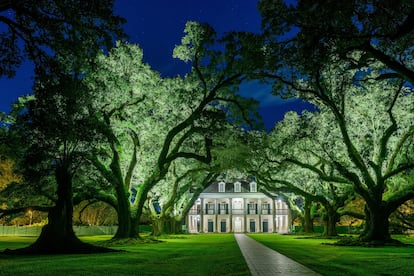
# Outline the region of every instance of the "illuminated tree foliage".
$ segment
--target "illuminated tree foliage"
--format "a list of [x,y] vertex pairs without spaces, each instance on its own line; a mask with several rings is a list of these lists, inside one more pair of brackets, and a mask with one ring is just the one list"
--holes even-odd
[[179,159],[186,159],[208,164],[212,161],[211,151],[214,145],[215,134],[221,132],[228,119],[234,124],[254,125],[255,115],[255,102],[236,95],[237,87],[245,77],[243,69],[235,64],[230,53],[223,53],[215,49],[216,37],[211,27],[189,21],[185,30],[187,34],[182,40],[183,44],[176,47],[174,55],[185,61],[193,61],[193,71],[184,77],[168,78],[162,79],[146,65],[142,63],[142,52],[138,47],[131,45],[120,45],[107,56],[101,55],[96,62],[96,66],[88,79],[88,86],[95,92],[96,109],[100,110],[104,127],[102,131],[106,138],[88,159],[115,190],[116,200],[106,196],[100,198],[112,200],[112,205],[117,206],[120,226],[115,238],[138,238],[138,225],[150,191],[167,177],[172,163]]
[[158,236],[167,233],[177,233],[181,232],[181,226],[185,216],[196,200],[201,192],[215,180],[218,175],[213,168],[207,165],[189,160],[183,159],[175,160],[164,180],[160,181],[150,192],[147,201],[148,201],[144,208],[144,214],[147,214],[151,221],[153,228],[153,235]]
[[[149,191],[160,181],[165,177],[173,161],[180,158],[191,159],[204,163],[211,163],[211,150],[214,143],[213,134],[219,131],[225,119],[229,120],[236,124],[244,123],[254,126],[256,113],[254,101],[245,99],[236,94],[237,87],[245,77],[245,69],[235,62],[235,55],[232,51],[222,52],[216,48],[218,41],[211,27],[193,22],[188,22],[185,29],[186,34],[182,40],[182,44],[176,47],[173,55],[185,61],[191,61],[193,66],[192,72],[184,78],[184,86],[175,91],[178,98],[174,103],[183,108],[179,111],[182,117],[169,127],[167,132],[163,135],[160,150],[156,157],[156,163],[148,177],[138,187],[137,198],[138,204],[137,209],[138,217],[140,217]],[[197,151],[185,151],[190,148],[185,146],[189,143],[195,143],[199,145]]]
[[[308,119],[315,122],[315,129],[324,133],[319,137],[333,137],[329,145],[324,148],[330,164],[329,169],[335,177],[341,177],[335,181],[352,183],[354,191],[366,200],[366,228],[360,239],[367,241],[385,242],[390,240],[388,229],[388,219],[390,212],[412,196],[409,183],[406,179],[413,165],[409,146],[412,138],[412,122],[401,114],[412,114],[412,109],[409,105],[412,92],[408,87],[412,86],[414,78],[413,69],[413,36],[414,8],[411,1],[298,1],[292,5],[282,0],[261,0],[258,5],[263,18],[262,25],[263,31],[262,35],[240,34],[235,41],[242,51],[242,57],[256,64],[256,68],[252,66],[252,75],[273,84],[273,94],[285,97],[298,96],[315,104],[321,112],[318,118]],[[302,161],[290,163],[306,168],[309,163]],[[322,170],[317,171],[311,168],[307,168],[320,176],[327,173]],[[367,108],[369,102],[370,112],[358,108]],[[391,193],[390,185],[398,188]],[[371,120],[376,123],[366,121],[373,113]],[[252,45],[256,45],[256,50],[252,50]],[[252,59],[252,52],[256,58]]]
[[[205,164],[188,159],[176,159],[173,163],[165,178],[156,185],[150,192],[144,211],[151,218],[154,229],[154,235],[161,235],[166,230],[172,233],[182,231],[178,227],[183,220],[188,211],[193,205],[199,194],[226,171],[226,178],[231,176],[230,170],[245,168],[248,149],[245,136],[246,132],[225,122],[222,122],[223,126],[210,134],[215,144],[211,147],[212,160],[209,164]],[[192,142],[188,147],[198,147],[198,145]],[[155,208],[155,203],[160,208]]]
[[[90,72],[86,81],[94,96],[94,109],[98,111],[102,128],[99,130],[104,138],[86,157],[90,163],[102,178],[83,191],[83,197],[87,193],[89,198],[94,198],[108,203],[117,210],[119,226],[115,238],[130,237],[137,237],[139,220],[131,209],[130,191],[140,178],[136,174],[139,167],[146,169],[150,165],[148,159],[152,151],[157,151],[158,142],[156,130],[160,131],[164,128],[166,122],[162,116],[169,111],[162,107],[162,102],[167,101],[168,91],[158,74],[150,69],[150,67],[142,62],[143,53],[137,46],[118,43],[117,48],[112,49],[107,57],[103,53],[96,58],[94,67]],[[111,188],[106,188],[106,182]]]
[[[285,119],[277,124],[270,133],[258,135],[256,139],[260,141],[250,156],[249,170],[256,176],[257,180],[266,192],[280,195],[287,199],[292,209],[302,221],[302,232],[313,232],[312,220],[315,215],[311,210],[316,203],[324,207],[324,214],[319,214],[325,221],[325,235],[330,236],[338,235],[335,227],[341,216],[339,210],[351,198],[353,191],[348,180],[328,176],[333,167],[327,160],[326,153],[322,149],[327,142],[316,138],[308,127],[306,118],[302,119],[294,112],[290,112],[285,115]],[[339,180],[341,185],[336,185]]]
[[[295,117],[301,123],[291,132],[293,143],[307,137],[308,144],[303,147],[310,152],[310,158],[297,159],[292,151],[293,156],[284,161],[309,170],[326,180],[353,186],[353,190],[365,200],[366,227],[361,236],[361,241],[378,242],[385,242],[390,241],[388,217],[403,203],[414,196],[413,189],[413,183],[407,180],[414,166],[412,147],[414,128],[412,123],[413,101],[411,88],[405,87],[400,83],[376,79],[380,73],[372,72],[365,74],[360,74],[363,79],[358,80],[353,77],[359,75],[354,71],[348,69],[347,64],[331,62],[312,82],[300,81],[289,83],[291,90],[310,100],[319,108],[320,112],[316,113],[308,113],[303,118]],[[317,159],[318,168],[312,162],[313,157]]]

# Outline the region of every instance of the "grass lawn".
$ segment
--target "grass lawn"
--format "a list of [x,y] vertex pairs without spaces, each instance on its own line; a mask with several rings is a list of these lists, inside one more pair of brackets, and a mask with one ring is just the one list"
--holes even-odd
[[[322,243],[332,243],[336,240],[310,238],[305,236],[293,235],[257,234],[250,235],[250,237],[309,267],[315,271],[323,275],[399,275],[414,275],[414,246],[402,247],[390,247],[392,246],[374,248],[358,247],[350,247],[325,245]],[[405,243],[414,244],[414,237],[398,236],[394,236]]]
[[[149,243],[137,245],[112,247],[125,250],[127,252],[82,255],[59,255],[37,256],[16,256],[0,255],[0,275],[251,275],[236,242],[232,234],[212,235],[191,235],[177,236],[172,239],[163,239],[163,243]],[[26,246],[34,241],[35,237],[0,237],[0,251]],[[110,236],[94,236],[81,238],[92,243],[101,241],[111,238]]]
[[[232,234],[210,234],[208,235],[181,235],[166,239],[161,239],[162,243],[150,243],[113,247],[124,250],[126,252],[80,255],[24,256],[16,256],[0,255],[0,275],[251,275]],[[414,275],[414,246],[404,247],[385,247],[375,248],[353,247],[343,247],[326,245],[322,243],[333,243],[335,240],[312,238],[299,235],[251,234],[249,236],[324,275]],[[35,237],[0,237],[0,252],[7,248],[13,249],[26,246],[34,241]],[[112,238],[108,236],[92,236],[81,238],[90,243],[100,242]],[[414,244],[414,237],[396,236],[404,242]]]

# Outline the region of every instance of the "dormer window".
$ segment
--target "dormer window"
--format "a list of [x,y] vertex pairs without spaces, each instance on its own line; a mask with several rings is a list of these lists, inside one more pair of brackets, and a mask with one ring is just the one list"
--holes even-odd
[[257,192],[257,183],[255,182],[251,182],[250,185],[250,192],[254,193]]
[[218,189],[220,193],[224,193],[225,191],[225,183],[223,182],[219,182],[218,185]]
[[234,192],[241,192],[241,183],[239,182],[235,182],[234,185]]

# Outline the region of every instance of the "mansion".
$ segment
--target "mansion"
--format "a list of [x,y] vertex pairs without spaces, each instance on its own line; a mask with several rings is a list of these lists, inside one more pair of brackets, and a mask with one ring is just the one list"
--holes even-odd
[[236,233],[251,232],[285,233],[289,232],[291,222],[290,212],[286,203],[279,199],[270,197],[258,191],[257,182],[237,181],[233,183],[226,183],[221,181],[213,183],[201,193],[188,213],[187,220],[187,229],[189,233],[227,233],[232,232]]

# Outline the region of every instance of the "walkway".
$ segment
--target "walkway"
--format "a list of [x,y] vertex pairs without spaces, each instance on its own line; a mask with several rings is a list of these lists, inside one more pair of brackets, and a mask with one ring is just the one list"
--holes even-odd
[[283,255],[269,248],[249,237],[243,234],[235,234],[236,240],[253,276],[265,275],[263,276],[280,275],[286,276],[293,275],[319,275],[319,274]]

